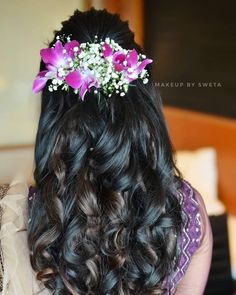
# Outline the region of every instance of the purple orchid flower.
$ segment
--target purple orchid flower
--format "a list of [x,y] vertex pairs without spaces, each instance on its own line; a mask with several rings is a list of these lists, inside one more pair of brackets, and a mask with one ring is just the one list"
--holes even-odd
[[47,70],[39,72],[36,78],[33,83],[33,92],[36,93],[40,92],[45,86],[47,82],[50,77],[48,77],[48,71]]
[[66,43],[64,47],[63,46],[60,40],[58,40],[55,44],[55,46],[50,48],[45,48],[40,50],[40,54],[43,61],[46,65],[47,70],[46,70],[39,72],[33,84],[33,92],[36,93],[40,92],[45,86],[48,80],[53,78],[62,79],[62,78],[58,73],[59,68],[66,69],[70,67],[69,64],[69,59],[73,59],[75,52],[74,50],[76,47],[77,51],[77,55],[80,51],[80,43],[75,40]]
[[128,82],[130,82],[138,78],[138,76],[147,65],[153,62],[153,60],[149,59],[144,59],[142,62],[138,63],[138,54],[136,50],[134,48],[127,56],[126,60],[127,62],[126,75]]
[[139,57],[137,51],[134,49],[129,52],[127,56],[123,51],[118,51],[113,54],[111,46],[109,44],[105,43],[103,47],[103,56],[107,59],[111,59],[113,63],[115,70],[120,72],[124,71],[126,75],[128,82],[130,82],[138,78],[138,76],[147,65],[153,62],[151,59],[145,59],[141,62],[139,64],[138,59]]
[[84,97],[87,92],[93,86],[97,88],[98,88],[98,79],[88,71],[82,74],[80,71],[76,70],[76,71],[71,72],[67,75],[65,79],[66,83],[74,89],[77,90],[79,89],[79,94],[82,100],[84,100]]
[[109,59],[112,55],[113,51],[110,45],[106,43],[103,45],[103,56],[107,59]]
[[120,72],[125,70],[126,69],[127,61],[125,66],[126,56],[122,51],[118,51],[113,54],[113,51],[110,45],[106,43],[105,43],[103,47],[103,54],[104,58],[109,60],[112,61],[113,65],[115,69],[115,70]]
[[115,54],[114,52],[113,59],[113,65],[116,71],[120,72],[126,70],[127,67],[126,56],[123,52],[119,51],[118,50]]

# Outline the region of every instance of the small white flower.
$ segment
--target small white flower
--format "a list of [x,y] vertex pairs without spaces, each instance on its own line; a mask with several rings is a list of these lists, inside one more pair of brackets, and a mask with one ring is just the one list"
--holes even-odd
[[62,90],[68,90],[69,88],[70,87],[66,84],[65,83],[62,87]]
[[125,94],[126,93],[122,92],[121,91],[120,96],[124,96]]
[[145,84],[147,84],[149,80],[146,78],[143,80],[144,85]]
[[106,60],[110,63],[111,63],[113,59],[112,55],[107,57],[106,56]]
[[86,48],[86,43],[81,43],[80,46],[82,48]]
[[55,79],[53,79],[52,82],[53,85],[56,85],[57,84],[57,80]]
[[123,87],[124,91],[127,92],[128,90],[128,85],[126,83]]
[[144,78],[147,74],[147,70],[143,69],[140,74],[140,78]]
[[110,38],[108,36],[105,40],[106,43],[110,44]]
[[112,68],[109,66],[107,70],[108,74],[112,73]]
[[98,54],[95,58],[95,59],[97,63],[101,62],[101,59]]
[[88,64],[89,63],[85,62],[82,64],[85,70],[89,69],[88,68]]
[[105,77],[103,81],[103,85],[105,85],[109,82],[110,78],[109,77]]
[[111,78],[118,78],[119,77],[117,73],[113,72],[111,76],[113,77]]
[[74,47],[73,50],[74,52],[78,52],[79,49],[78,46]]
[[80,59],[85,58],[83,57],[87,54],[83,51],[78,55]]
[[63,52],[64,55],[67,51],[66,50],[66,49],[63,49],[62,53]]
[[53,90],[57,90],[57,86],[55,84],[53,87]]

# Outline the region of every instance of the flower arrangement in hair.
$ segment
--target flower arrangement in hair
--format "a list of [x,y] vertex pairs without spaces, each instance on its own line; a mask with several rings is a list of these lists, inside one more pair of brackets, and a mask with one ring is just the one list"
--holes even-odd
[[[55,91],[60,87],[67,92],[71,86],[76,94],[78,93],[81,100],[84,100],[85,95],[88,91],[92,91],[96,94],[101,93],[109,97],[114,93],[124,96],[132,82],[137,79],[142,79],[144,84],[148,83],[148,71],[144,68],[153,61],[142,54],[138,54],[135,49],[130,50],[124,49],[112,39],[106,37],[105,41],[100,40],[99,43],[96,35],[94,43],[80,43],[75,40],[71,40],[70,36],[57,36],[57,40],[53,46],[49,48],[45,48],[40,50],[41,57],[46,66],[46,70],[40,71],[33,83],[33,92],[38,93],[44,88],[49,80],[52,82],[48,85],[49,92]],[[63,45],[64,38],[67,41]]]

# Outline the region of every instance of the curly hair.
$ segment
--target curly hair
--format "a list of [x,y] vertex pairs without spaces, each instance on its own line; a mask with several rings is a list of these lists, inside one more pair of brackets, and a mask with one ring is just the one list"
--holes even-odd
[[[56,295],[77,294],[121,295],[136,294],[148,295],[161,294],[164,289],[164,280],[174,269],[179,256],[179,240],[182,222],[180,205],[176,196],[178,184],[181,177],[173,159],[173,151],[162,110],[161,98],[156,91],[152,78],[146,86],[138,80],[134,81],[135,87],[130,87],[124,98],[115,94],[100,101],[94,93],[87,93],[84,101],[79,100],[75,93],[61,90],[50,93],[46,86],[42,93],[41,112],[35,146],[35,171],[36,195],[33,202],[28,234],[31,264],[39,280]],[[128,22],[121,21],[118,14],[111,14],[104,10],[91,10],[84,12],[76,10],[68,20],[63,22],[61,30],[54,32],[54,43],[58,34],[70,35],[80,42],[93,42],[95,35],[102,39],[109,37],[126,49],[135,48],[138,52],[142,52],[128,26]],[[41,60],[41,71],[45,67]]]

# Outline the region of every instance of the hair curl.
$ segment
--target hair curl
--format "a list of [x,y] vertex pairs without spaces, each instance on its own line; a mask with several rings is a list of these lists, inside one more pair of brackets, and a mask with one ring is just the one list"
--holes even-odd
[[[34,174],[37,192],[33,202],[28,238],[32,268],[37,272],[37,278],[43,281],[45,286],[55,294],[87,294],[112,295],[145,294],[152,295],[161,293],[163,289],[163,281],[171,272],[175,266],[173,262],[178,255],[178,244],[181,228],[181,210],[176,194],[179,173],[174,164],[171,144],[162,111],[162,105],[152,80],[146,85],[136,79],[134,87],[130,87],[126,96],[114,95],[108,99],[99,100],[93,93],[87,93],[84,101],[79,100],[76,94],[61,90],[51,93],[46,87],[43,91],[40,117],[35,148],[35,162],[36,166]],[[74,15],[62,23],[62,29],[55,32],[54,43],[58,34],[70,35],[80,42],[93,42],[95,35],[103,39],[109,36],[124,48],[129,49],[135,48],[141,53],[141,48],[134,42],[134,35],[130,30],[127,22],[122,22],[117,14],[111,14],[104,10],[92,10],[85,12],[75,11]],[[41,61],[41,71],[45,66]]]

